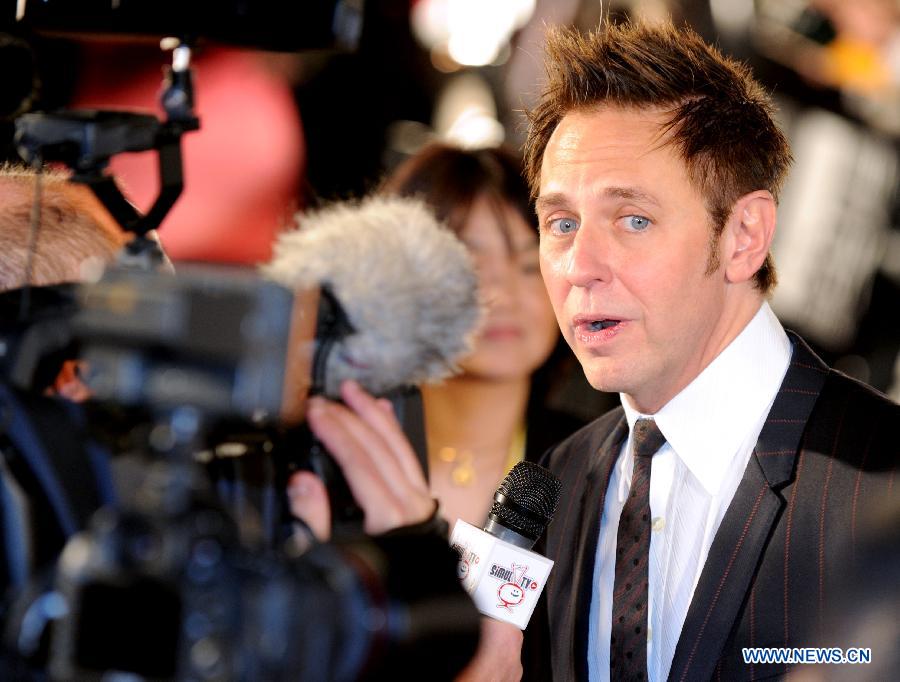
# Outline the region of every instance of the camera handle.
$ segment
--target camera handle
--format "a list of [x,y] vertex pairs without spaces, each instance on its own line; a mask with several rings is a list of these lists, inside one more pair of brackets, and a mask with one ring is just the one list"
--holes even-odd
[[[340,468],[322,443],[310,433],[311,440],[307,454],[309,468],[322,480],[328,490],[332,524],[332,537],[339,539],[358,536],[362,531],[365,514],[356,501]],[[317,319],[316,344],[311,375],[311,394],[326,394],[327,359],[338,342],[356,331],[341,304],[328,285],[322,285]]]

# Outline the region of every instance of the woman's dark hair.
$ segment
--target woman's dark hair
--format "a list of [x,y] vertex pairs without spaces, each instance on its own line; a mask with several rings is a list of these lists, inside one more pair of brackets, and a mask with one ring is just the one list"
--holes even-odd
[[[505,203],[517,209],[528,224],[535,226],[535,216],[527,185],[523,177],[520,157],[511,151],[502,147],[467,150],[440,143],[432,143],[398,166],[382,185],[380,192],[400,196],[417,196],[426,202],[449,228],[458,233],[465,223],[472,205],[479,196],[486,195],[496,208]],[[502,216],[498,209],[498,217],[503,225]]]

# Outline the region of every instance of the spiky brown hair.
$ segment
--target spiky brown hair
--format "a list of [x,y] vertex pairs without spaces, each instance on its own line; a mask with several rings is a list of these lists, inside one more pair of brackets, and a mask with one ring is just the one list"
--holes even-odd
[[[777,199],[792,159],[789,144],[774,120],[774,103],[744,65],[723,55],[688,28],[677,28],[670,24],[625,23],[604,25],[586,34],[570,28],[550,29],[546,45],[548,81],[537,106],[528,113],[529,128],[524,150],[525,174],[533,197],[537,195],[544,152],[553,131],[568,112],[603,106],[661,109],[669,114],[664,127],[670,141],[686,163],[689,177],[704,198],[713,228],[710,241],[715,245],[736,200],[744,194],[765,188]],[[769,255],[755,277],[755,286],[765,294],[776,284],[775,266]]]

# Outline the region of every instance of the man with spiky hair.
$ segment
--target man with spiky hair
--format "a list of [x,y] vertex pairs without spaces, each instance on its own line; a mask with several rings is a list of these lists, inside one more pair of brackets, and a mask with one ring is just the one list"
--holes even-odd
[[535,618],[526,634],[526,673],[537,679],[645,680],[756,679],[784,674],[791,664],[745,664],[741,649],[755,647],[867,646],[866,642],[824,641],[821,619],[839,583],[853,567],[841,558],[854,539],[860,518],[891,493],[900,446],[895,435],[900,408],[880,394],[826,367],[798,336],[785,331],[766,302],[777,276],[769,251],[775,231],[778,194],[791,161],[789,145],[774,120],[772,102],[745,67],[719,53],[690,30],[666,25],[605,25],[586,35],[564,28],[548,36],[548,83],[530,118],[525,164],[539,219],[541,269],[561,330],[595,389],[620,393],[622,404],[548,452],[544,463],[563,479],[563,499],[543,549],[556,563],[546,590],[546,611]]
[[[775,231],[778,195],[791,160],[789,145],[773,118],[772,102],[746,69],[705,43],[692,31],[665,25],[606,25],[587,35],[566,29],[549,32],[549,79],[531,119],[525,162],[539,220],[541,271],[561,329],[595,389],[620,393],[622,403],[546,453],[543,462],[563,480],[562,503],[539,549],[556,563],[528,630],[522,662],[527,678],[539,680],[659,680],[760,679],[783,676],[812,646],[835,662],[847,647],[870,647],[873,660],[893,654],[868,641],[837,641],[826,634],[826,614],[856,577],[852,550],[865,520],[895,492],[900,407],[870,388],[828,368],[797,335],[786,332],[766,302],[777,277],[769,251]],[[357,388],[345,396],[347,406],[322,400],[309,408],[310,425],[376,509],[382,493],[375,472],[413,459],[396,424]],[[499,627],[483,651],[475,679],[518,678],[518,640]],[[420,522],[429,509],[427,487],[418,472],[410,480],[388,526]],[[745,651],[778,648],[789,654],[777,662],[745,659]],[[405,479],[385,474],[381,489]]]

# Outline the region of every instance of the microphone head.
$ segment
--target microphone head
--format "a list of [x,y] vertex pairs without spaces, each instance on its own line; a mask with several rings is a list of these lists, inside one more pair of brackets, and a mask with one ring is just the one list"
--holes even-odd
[[555,475],[545,468],[532,462],[522,461],[515,465],[499,486],[494,496],[494,500],[488,516],[488,526],[500,526],[529,540],[532,546],[553,518],[560,496],[561,482]]
[[341,381],[352,378],[373,394],[382,394],[394,388],[440,380],[456,371],[456,360],[470,350],[471,338],[480,319],[478,283],[469,253],[453,232],[441,225],[431,210],[419,199],[373,196],[358,202],[341,202],[300,217],[300,229],[281,234],[276,244],[274,259],[263,270],[268,276],[286,287],[309,288],[328,284],[355,330],[334,344],[325,364],[325,394],[337,398]]

